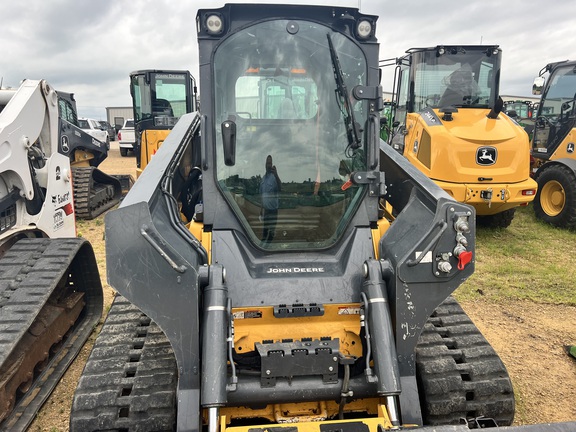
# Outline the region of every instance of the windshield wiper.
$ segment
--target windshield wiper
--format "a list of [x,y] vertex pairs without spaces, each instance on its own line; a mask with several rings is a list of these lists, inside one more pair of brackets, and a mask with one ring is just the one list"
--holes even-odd
[[344,82],[343,75],[339,60],[331,39],[330,34],[327,34],[328,43],[329,47],[331,60],[332,64],[337,88],[335,90],[345,108],[344,119],[349,146],[356,150],[361,147],[359,135],[354,117],[354,114],[350,102],[349,96]]

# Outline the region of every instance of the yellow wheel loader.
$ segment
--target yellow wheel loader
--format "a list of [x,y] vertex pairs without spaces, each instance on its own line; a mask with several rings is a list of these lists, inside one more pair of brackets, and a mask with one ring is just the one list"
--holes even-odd
[[446,46],[409,49],[406,55],[396,60],[394,113],[390,126],[388,143],[455,199],[476,208],[478,224],[496,227],[507,227],[512,222],[516,207],[526,205],[535,198],[537,185],[530,177],[530,155],[528,134],[502,111],[503,103],[498,94],[502,51],[498,46]]
[[0,90],[0,431],[25,431],[40,408],[80,350],[102,314],[102,288],[95,257],[91,246],[86,240],[76,237],[75,216],[70,159],[58,152],[59,137],[58,95],[46,81],[25,80],[17,90]]
[[[576,228],[576,100],[576,61],[566,61],[549,64],[542,69],[533,86],[533,93],[542,97],[538,108],[532,144],[532,166],[534,177],[538,183],[538,191],[534,203],[535,214],[540,219],[553,225],[565,228]],[[545,75],[549,75],[546,82]]]
[[69,430],[73,431],[356,432],[410,429],[463,432],[470,426],[511,425],[514,413],[514,393],[504,364],[450,294],[474,272],[475,209],[452,198],[379,138],[379,112],[383,106],[378,67],[379,45],[375,37],[377,17],[344,7],[230,4],[218,9],[200,9],[196,17],[200,65],[200,111],[182,116],[120,206],[105,217],[108,280],[118,293],[81,377],[74,398]]
[[183,114],[192,112],[197,110],[197,92],[196,82],[189,71],[175,70],[140,70],[130,73],[130,91],[132,97],[136,140],[134,150],[137,162],[137,175],[138,178],[178,120]]

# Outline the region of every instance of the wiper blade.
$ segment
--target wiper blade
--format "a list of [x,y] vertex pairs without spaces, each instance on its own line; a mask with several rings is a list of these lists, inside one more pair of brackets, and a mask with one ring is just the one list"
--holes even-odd
[[356,124],[347,89],[343,78],[343,74],[337,54],[330,36],[330,34],[327,34],[328,43],[329,47],[331,60],[333,68],[336,85],[337,86],[335,92],[340,98],[341,102],[344,106],[345,111],[344,115],[344,119],[349,146],[355,149],[361,148],[361,144]]

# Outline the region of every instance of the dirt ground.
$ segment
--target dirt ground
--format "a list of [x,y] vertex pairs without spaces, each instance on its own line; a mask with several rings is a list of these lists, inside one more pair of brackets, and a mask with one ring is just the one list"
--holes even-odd
[[[514,384],[517,406],[515,425],[530,424],[576,420],[576,361],[567,355],[563,346],[576,344],[576,307],[535,304],[527,301],[516,301],[496,304],[480,300],[472,302],[461,302],[462,306],[504,361]],[[96,335],[93,335],[36,418],[28,431],[64,432],[68,430],[69,413],[75,388]],[[135,177],[135,160],[133,156],[120,157],[116,141],[112,143],[109,157],[100,168],[110,174],[131,174]],[[83,226],[82,235],[92,242],[96,252],[102,280],[105,284],[105,263],[103,239],[104,225],[97,221]],[[113,290],[106,284],[105,312],[113,296]]]

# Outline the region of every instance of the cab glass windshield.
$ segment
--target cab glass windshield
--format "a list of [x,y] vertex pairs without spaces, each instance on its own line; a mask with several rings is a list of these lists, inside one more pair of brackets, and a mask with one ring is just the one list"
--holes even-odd
[[452,106],[456,107],[487,108],[493,107],[497,96],[497,81],[500,64],[500,51],[484,47],[478,49],[466,48],[457,48],[447,49],[440,55],[436,49],[413,53],[414,87],[414,111],[418,112],[428,107],[437,108]]
[[[214,64],[215,123],[218,185],[247,232],[251,241],[261,248],[272,250],[326,248],[337,242],[357,208],[364,191],[364,186],[349,185],[350,172],[365,170],[364,141],[361,131],[355,144],[350,141],[346,132],[346,122],[351,123],[351,118],[363,128],[367,118],[367,103],[348,97],[356,85],[366,85],[367,66],[362,50],[350,39],[319,24],[303,21],[278,20],[260,23],[240,31],[224,41],[215,53]],[[232,121],[236,129],[236,152],[234,166],[227,166],[224,162],[221,124]],[[338,86],[333,69],[339,64],[344,85]],[[329,48],[329,37],[334,47],[332,54]]]

